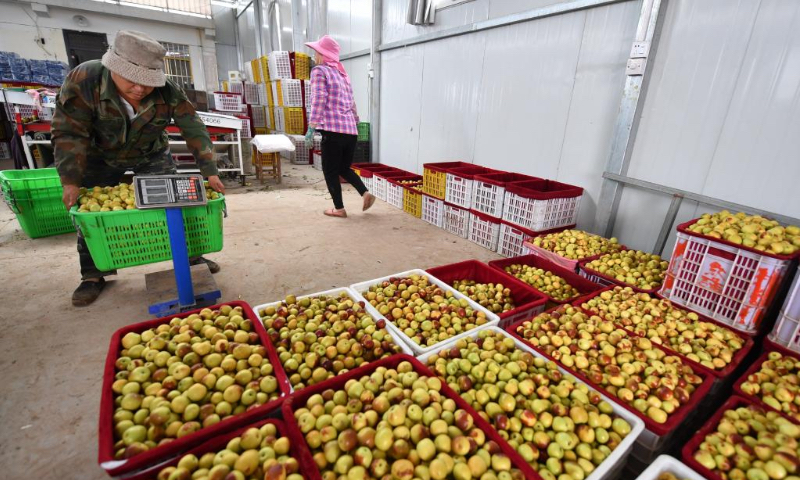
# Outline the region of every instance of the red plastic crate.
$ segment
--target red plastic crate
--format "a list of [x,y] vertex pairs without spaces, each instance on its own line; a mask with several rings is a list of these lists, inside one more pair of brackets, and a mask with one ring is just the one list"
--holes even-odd
[[[477,175],[490,173],[494,173],[495,171],[481,166],[473,165],[468,167],[451,168],[445,169],[446,179],[445,201],[449,203],[463,208],[470,209],[472,204],[474,179]],[[493,216],[499,217],[498,214]]]
[[604,287],[596,284],[580,276],[574,272],[566,269],[535,255],[525,255],[523,256],[491,261],[489,263],[490,266],[513,278],[517,278],[505,272],[505,267],[515,264],[523,264],[548,271],[562,278],[579,292],[579,296],[566,300],[557,300],[538,290],[534,287],[530,287],[544,296],[548,299],[548,304],[553,305],[572,304],[577,301],[582,301],[585,299],[591,298],[602,291]]
[[[725,329],[732,331],[741,337],[744,342],[742,347],[733,357],[731,363],[721,370],[717,370],[706,367],[692,360],[685,357],[685,355],[673,350],[668,346],[662,345],[663,349],[667,350],[682,358],[694,368],[706,371],[709,375],[719,379],[723,379],[728,377],[744,362],[745,358],[755,345],[752,337],[744,335],[729,326],[682,306],[675,304],[674,306],[683,310],[697,314],[700,321],[711,323]],[[590,297],[583,297],[580,299],[572,302],[572,305],[579,307],[586,312],[603,317],[599,312],[582,307],[584,302],[585,303],[603,292],[600,292]],[[624,330],[633,336],[645,336],[639,335],[632,329],[617,322],[613,322],[620,328]],[[664,298],[659,295],[655,294],[650,295],[656,298]],[[604,289],[603,291],[615,288],[613,286]]]
[[684,463],[700,474],[708,480],[722,480],[722,477],[707,469],[694,459],[694,454],[707,435],[715,432],[717,427],[726,411],[735,409],[741,407],[748,407],[763,412],[767,410],[746,398],[734,395],[727,400],[716,412],[697,432],[682,449],[681,453]]
[[535,236],[558,232],[567,229],[574,228],[575,225],[560,227],[542,232],[534,232],[519,226],[501,220],[501,224],[497,250],[497,253],[506,257],[515,257],[525,255],[525,248],[524,243],[527,239]]
[[678,226],[677,240],[672,255],[661,294],[676,303],[690,307],[746,333],[756,332],[780,288],[783,280],[795,256],[780,256],[758,251],[722,240],[708,237],[687,230],[696,220]]
[[581,197],[583,193],[582,188],[550,180],[534,180],[510,183],[506,187],[506,193],[504,197],[503,219],[511,223],[519,225],[534,231],[545,230],[576,223]]
[[[571,367],[566,366],[529,342],[516,333],[516,329],[528,319],[522,319],[506,328],[507,332],[544,356],[568,371],[574,376],[596,390],[604,392],[606,396],[644,421],[647,431],[659,437],[663,437],[675,431],[688,416],[695,411],[698,405],[707,394],[713,383],[706,380],[710,377],[705,370],[697,370],[692,366],[694,373],[704,380],[693,392],[688,403],[683,405],[670,415],[664,424],[657,423],[631,406],[621,401],[614,395],[607,391],[604,387],[593,382],[582,373]],[[665,349],[660,345],[653,343],[653,346],[672,356],[673,352]]]
[[[141,471],[129,477],[125,477],[125,480],[155,480],[159,472],[165,468],[172,466],[176,466],[183,456],[191,454],[195,455],[198,459],[206,453],[213,452],[217,452],[225,449],[229,441],[240,436],[249,428],[259,428],[266,424],[271,424],[275,425],[280,438],[287,437],[285,424],[282,420],[276,419],[257,420],[253,423],[226,434],[215,437],[165,463],[154,466]],[[300,461],[300,457],[299,451],[304,447],[301,445],[297,445],[290,438],[290,448],[289,452],[290,456],[298,460],[300,474],[307,478],[306,468]]]
[[[403,362],[410,362],[415,372],[422,376],[437,377],[434,373],[413,357],[403,354],[395,355],[367,364],[315,385],[302,389],[286,399],[282,406],[282,411],[288,434],[291,442],[304,446],[299,453],[304,458],[298,459],[301,464],[316,465],[306,443],[304,435],[300,429],[294,416],[294,411],[305,407],[307,401],[312,395],[319,394],[330,389],[343,389],[346,383],[352,379],[359,379],[370,374],[380,367],[391,369],[396,367]],[[457,409],[461,409],[472,415],[474,426],[485,433],[486,439],[495,441],[503,452],[511,461],[513,466],[521,471],[526,479],[542,479],[507,442],[503,440],[494,428],[487,422],[464,400],[443,381],[441,392],[444,398],[452,399],[456,403]],[[313,480],[322,480],[318,468],[309,468],[307,478]]]
[[[242,414],[230,417],[208,428],[203,428],[196,432],[128,459],[118,461],[114,457],[114,437],[113,428],[114,394],[111,388],[114,381],[116,360],[120,351],[121,341],[125,334],[132,332],[140,332],[169,322],[174,318],[184,318],[199,312],[203,309],[198,309],[192,311],[130,325],[117,330],[112,336],[104,369],[98,433],[98,463],[111,477],[133,472],[168,459],[227,431],[244,426],[277,408],[283,400],[282,396],[257,408],[251,409]],[[241,306],[246,319],[251,320],[254,328],[266,349],[268,357],[273,366],[279,389],[285,397],[290,391],[290,385],[277,355],[259,318],[248,304],[242,301],[231,301],[205,308],[214,310],[224,305]]]
[[[657,294],[663,285],[663,283],[656,288],[652,289],[642,289],[634,285],[623,282],[595,270],[588,267],[587,264],[595,260],[600,259],[607,254],[602,255],[583,260],[578,262],[578,273],[582,276],[598,284],[608,286],[617,286],[628,287],[638,292],[652,294]],[[621,251],[628,248],[623,247]]]
[[544,311],[547,298],[536,290],[525,283],[507,274],[476,260],[470,260],[462,262],[427,269],[428,273],[452,286],[453,282],[457,280],[471,280],[481,283],[501,283],[510,289],[516,308],[503,313],[497,314],[500,318],[499,328],[503,329],[515,322],[531,318]]
[[474,177],[472,207],[473,209],[494,217],[502,218],[503,214],[505,193],[507,185],[515,182],[535,180],[543,180],[539,178],[516,173],[495,172],[493,173],[480,174]]
[[800,361],[800,354],[787,349],[773,342],[768,339],[764,339],[763,352],[755,362],[749,367],[735,383],[733,387],[735,394],[739,395],[769,410],[776,411],[795,423],[800,424],[800,418],[793,417],[785,412],[780,411],[768,405],[759,397],[747,394],[741,389],[741,385],[747,380],[747,377],[759,371],[762,365],[768,358],[769,353],[776,351],[787,357],[791,357]]

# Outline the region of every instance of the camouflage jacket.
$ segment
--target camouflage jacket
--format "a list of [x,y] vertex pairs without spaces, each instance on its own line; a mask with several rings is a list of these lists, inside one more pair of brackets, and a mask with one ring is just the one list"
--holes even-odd
[[56,99],[56,107],[51,130],[56,166],[64,184],[80,185],[87,168],[103,167],[130,168],[169,148],[168,139],[165,129],[173,118],[204,176],[217,175],[210,137],[204,125],[182,90],[168,79],[164,87],[156,87],[152,93],[143,99],[136,117],[131,120],[127,116],[108,69],[103,66],[99,60],[85,62],[73,69],[67,77]]

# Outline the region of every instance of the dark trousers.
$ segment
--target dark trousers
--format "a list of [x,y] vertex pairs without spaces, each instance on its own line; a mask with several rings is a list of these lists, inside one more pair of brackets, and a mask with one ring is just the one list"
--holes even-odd
[[[176,168],[169,150],[153,156],[132,168],[117,168],[106,165],[102,160],[88,162],[88,166],[82,181],[82,186],[86,188],[112,186],[118,185],[127,170],[132,170],[138,175],[163,175],[176,173]],[[116,274],[116,270],[108,271],[101,271],[97,269],[82,235],[79,230],[78,234],[77,247],[80,263],[82,280]]]
[[358,175],[350,169],[355,151],[357,140],[357,135],[344,134],[340,133],[321,131],[322,136],[321,147],[323,174],[329,191],[331,195],[336,209],[344,209],[340,179],[340,176],[349,182],[362,196],[368,191]]

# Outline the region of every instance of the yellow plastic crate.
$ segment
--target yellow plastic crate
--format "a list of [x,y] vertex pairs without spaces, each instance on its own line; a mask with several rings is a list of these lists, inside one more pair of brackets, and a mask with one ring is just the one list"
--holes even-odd
[[270,108],[266,109],[268,113],[269,117],[269,121],[270,129],[275,129],[275,123],[274,108],[271,107],[272,104],[270,102]]
[[259,59],[255,59],[250,62],[253,74],[253,83],[259,83],[262,81],[261,66]]
[[301,53],[295,53],[295,78],[303,80],[310,80],[310,58],[308,55]]
[[434,197],[441,199],[445,199],[446,185],[446,173],[442,171],[435,171],[426,167],[423,172],[423,182],[422,191]]
[[285,108],[285,129],[287,134],[304,135],[306,127],[305,122],[305,110],[301,107],[299,108]]
[[271,84],[272,83],[268,81],[264,83],[266,84],[267,98],[268,103],[266,104],[270,107],[274,107],[275,106],[272,89]]
[[281,82],[280,80],[276,80],[271,83],[275,86],[275,90],[269,89],[272,91],[273,101],[272,105],[277,106],[283,106],[283,99]]
[[222,81],[222,91],[225,92],[229,92],[229,85],[228,81]]
[[403,210],[408,213],[418,218],[421,218],[422,210],[422,194],[417,189],[409,187],[403,187]]
[[268,134],[268,130],[265,126],[265,128],[260,128],[256,127],[254,130],[256,135],[264,135]]

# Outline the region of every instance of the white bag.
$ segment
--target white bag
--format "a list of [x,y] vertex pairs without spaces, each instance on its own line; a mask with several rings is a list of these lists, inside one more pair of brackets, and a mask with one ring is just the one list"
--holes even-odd
[[291,140],[286,135],[278,134],[274,134],[272,135],[257,135],[251,139],[251,145],[255,146],[257,150],[261,153],[290,152],[295,152],[295,147]]

